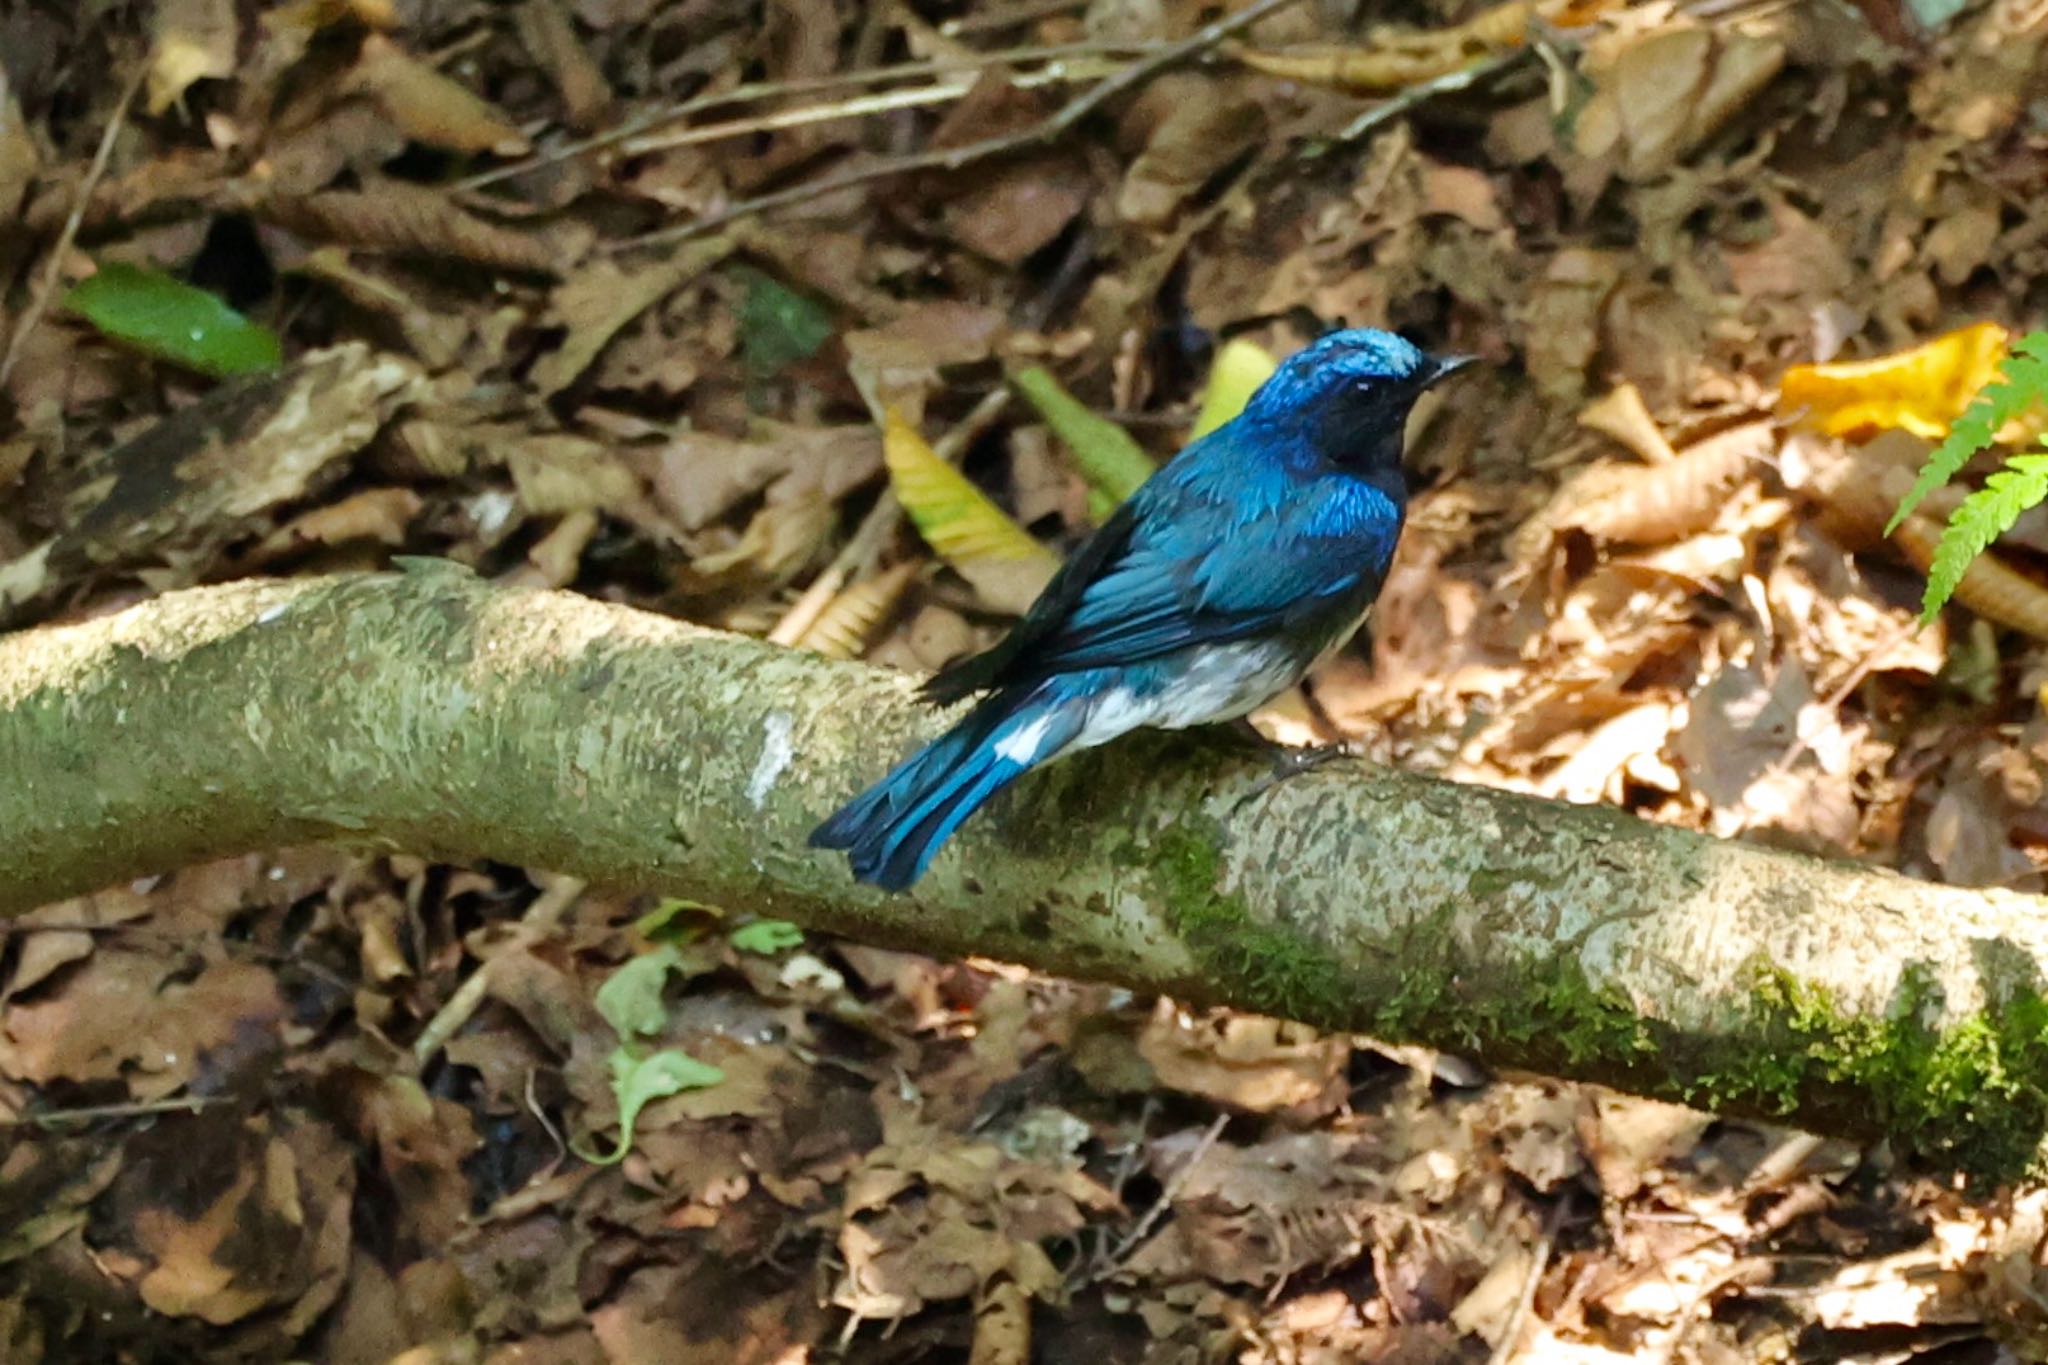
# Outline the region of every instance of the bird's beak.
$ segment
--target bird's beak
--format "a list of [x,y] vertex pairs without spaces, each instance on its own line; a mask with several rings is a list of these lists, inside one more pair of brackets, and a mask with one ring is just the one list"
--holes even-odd
[[1445,355],[1431,358],[1429,369],[1421,386],[1424,390],[1433,387],[1452,375],[1476,363],[1478,357],[1466,355]]

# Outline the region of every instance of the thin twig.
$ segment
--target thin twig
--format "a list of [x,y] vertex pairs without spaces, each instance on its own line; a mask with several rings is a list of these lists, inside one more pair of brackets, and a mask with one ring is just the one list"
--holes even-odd
[[1144,55],[1155,44],[1092,41],[1002,49],[974,55],[895,64],[796,80],[745,83],[723,91],[710,92],[669,107],[635,116],[618,126],[538,152],[513,163],[485,170],[454,183],[451,190],[470,191],[623,143],[706,110],[799,94],[814,94],[902,79],[943,76],[949,73],[1026,62],[1056,62],[1067,57]]
[[1086,1283],[1099,1282],[1115,1272],[1153,1228],[1179,1195],[1192,1173],[1214,1146],[1229,1121],[1230,1114],[1217,1115],[1188,1158],[1165,1183],[1158,1197],[1126,1234],[1121,1238],[1104,1263],[1097,1266]]
[[142,83],[148,65],[139,63],[111,114],[90,166],[81,182],[73,204],[49,256],[45,270],[8,341],[4,355],[0,355],[0,387],[4,387],[11,376],[25,340],[47,310],[62,272],[64,260],[77,236],[93,196],[106,171],[119,130],[124,126],[128,111]]
[[[767,637],[771,643],[794,647],[850,580],[864,571],[899,526],[903,510],[892,488],[886,488],[839,553],[777,623]],[[1010,399],[1007,385],[992,390],[965,417],[934,444],[933,451],[950,464],[999,417]]]
[[1309,155],[1318,155],[1363,137],[1395,119],[1440,96],[1473,88],[1529,60],[1532,54],[1529,48],[1523,47],[1496,54],[1459,69],[1409,87],[1358,115],[1328,141],[1320,144]]
[[[859,96],[835,102],[790,109],[720,123],[638,135],[624,141],[621,154],[633,156],[753,134],[960,100],[974,87],[974,79],[946,81]],[[1015,77],[1010,84],[1020,89],[1096,78],[1115,71],[1114,65],[1100,69],[1061,61]]]
[[1024,129],[955,147],[932,149],[902,157],[889,158],[745,200],[694,221],[611,244],[603,250],[614,252],[642,249],[708,233],[734,221],[831,194],[880,179],[923,170],[941,169],[955,171],[980,160],[1018,152],[1056,139],[1112,99],[1132,89],[1167,68],[1212,47],[1236,33],[1293,4],[1299,0],[1257,0],[1252,6],[1203,27],[1190,37],[1167,46],[1078,95],[1048,117]]
[[572,877],[559,877],[546,887],[525,912],[508,940],[495,946],[428,1023],[414,1043],[414,1065],[422,1071],[480,1007],[488,991],[493,966],[512,948],[530,945],[550,932],[581,897],[587,883]]
[[0,1117],[0,1129],[30,1126],[47,1128],[69,1123],[94,1121],[99,1119],[143,1116],[168,1113],[196,1113],[213,1105],[226,1102],[226,1097],[185,1096],[144,1102],[120,1103],[55,1110]]
[[1514,1349],[1519,1339],[1524,1322],[1531,1311],[1539,1284],[1550,1260],[1570,1196],[1568,1190],[1558,1197],[1547,1214],[1541,1236],[1534,1249],[1531,1263],[1515,1305],[1499,1339],[1489,1357],[1489,1365],[1505,1365],[1514,1358]]

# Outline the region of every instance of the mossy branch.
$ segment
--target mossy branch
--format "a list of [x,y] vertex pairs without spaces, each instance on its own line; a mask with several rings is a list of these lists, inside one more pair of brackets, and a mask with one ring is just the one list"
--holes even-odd
[[1493,1064],[1551,1072],[1853,1135],[1879,1134],[1942,1163],[2005,1177],[2039,1164],[2048,1134],[2048,905],[2031,896],[1925,885],[1878,870],[1704,838],[1596,808],[1573,807],[1356,764],[1333,765],[1259,792],[1267,759],[1219,735],[1143,736],[1050,767],[973,821],[910,896],[890,897],[851,884],[840,861],[804,845],[818,819],[943,720],[914,701],[912,679],[703,630],[567,594],[496,590],[458,569],[421,561],[396,574],[233,585],[170,595],[110,618],[0,640],[0,913],[202,859],[312,839],[526,864],[620,887],[683,895],[942,956],[972,953],[1474,1054]]

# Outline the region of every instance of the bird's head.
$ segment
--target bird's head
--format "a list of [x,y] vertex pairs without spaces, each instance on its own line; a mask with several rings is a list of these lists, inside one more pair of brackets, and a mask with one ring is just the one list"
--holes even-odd
[[1313,443],[1324,457],[1349,467],[1398,472],[1402,434],[1410,408],[1425,390],[1470,363],[1469,356],[1432,356],[1394,334],[1368,328],[1333,330],[1288,358],[1251,399],[1244,414],[1249,420],[1294,431]]

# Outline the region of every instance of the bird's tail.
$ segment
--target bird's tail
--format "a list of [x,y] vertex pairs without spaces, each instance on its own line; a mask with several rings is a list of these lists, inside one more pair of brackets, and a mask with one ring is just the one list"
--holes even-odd
[[1082,718],[1075,707],[1041,687],[1019,696],[996,694],[981,703],[949,731],[916,752],[819,826],[810,837],[811,846],[846,850],[855,877],[886,889],[900,891],[917,880],[938,850],[970,814],[1032,766],[1056,754],[1079,733]]

